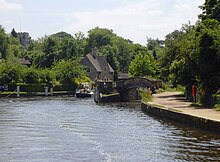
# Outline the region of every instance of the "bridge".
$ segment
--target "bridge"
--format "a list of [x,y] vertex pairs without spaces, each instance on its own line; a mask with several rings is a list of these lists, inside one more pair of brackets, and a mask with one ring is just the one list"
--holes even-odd
[[[135,78],[131,78],[117,81],[113,83],[111,82],[102,81],[100,82],[96,82],[96,90],[97,94],[101,93],[102,94],[112,94],[113,90],[115,94],[115,92],[116,90],[119,94],[119,96],[114,96],[114,102],[115,101],[125,101],[140,100],[141,98],[140,94],[139,93],[139,88],[144,88],[145,90],[148,86],[152,92],[153,93],[155,92],[155,88],[161,87],[162,83],[161,81],[157,81],[150,79],[142,77],[133,77]],[[111,101],[113,97],[113,96],[107,96],[106,99],[107,100]],[[99,95],[99,97],[95,100],[101,100]]]
[[137,100],[140,99],[140,95],[138,91],[139,88],[145,88],[149,87],[153,93],[155,92],[155,88],[159,87],[161,82],[150,79],[142,77],[133,77],[135,78],[130,78],[125,80],[117,81],[116,84],[116,88],[119,93],[120,93],[121,99],[123,101]]

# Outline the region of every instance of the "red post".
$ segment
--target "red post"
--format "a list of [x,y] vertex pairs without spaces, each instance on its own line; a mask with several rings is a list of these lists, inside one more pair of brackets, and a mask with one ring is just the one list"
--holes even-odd
[[194,101],[195,103],[196,101],[196,89],[195,85],[192,85],[192,94]]

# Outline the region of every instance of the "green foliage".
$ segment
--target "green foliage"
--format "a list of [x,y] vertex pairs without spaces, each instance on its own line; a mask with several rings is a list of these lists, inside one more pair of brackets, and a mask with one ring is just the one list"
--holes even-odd
[[180,32],[175,31],[167,36],[165,42],[165,51],[163,55],[160,60],[161,72],[161,76],[166,80],[171,81],[174,85],[179,84],[183,85],[189,88],[193,85],[200,86],[204,93],[201,98],[202,104],[206,106],[213,106],[213,99],[212,94],[216,93],[220,86],[220,71],[219,67],[220,63],[220,26],[219,22],[215,19],[207,19],[207,18],[193,26],[189,24],[183,26]]
[[155,61],[156,60],[161,57],[162,54],[164,50],[164,42],[163,40],[159,40],[158,38],[155,40],[151,38],[147,38],[147,46],[148,50],[152,51],[152,53],[154,57]]
[[25,71],[26,67],[22,65],[15,60],[11,61],[1,61],[0,64],[0,82],[1,84],[18,83],[22,83],[24,80],[24,75],[23,71]]
[[128,40],[122,38],[113,33],[113,31],[105,28],[98,28],[98,27],[89,31],[88,38],[88,42],[87,51],[85,52],[90,52],[92,47],[97,47],[99,54],[106,56],[109,63],[117,73],[119,71],[123,71],[127,72],[128,70],[129,65],[133,57],[134,53],[134,45]]
[[39,71],[39,70],[32,66],[33,67],[27,68],[26,67],[25,76],[25,82],[28,83],[38,83],[39,81],[40,76]]
[[205,5],[200,6],[200,7],[203,11],[204,12],[200,15],[199,16],[202,20],[211,19],[215,19],[219,21],[220,23],[220,1],[218,0],[206,0],[204,4]]
[[75,44],[75,50],[78,57],[83,57],[85,53],[86,47],[88,46],[87,43],[88,45],[87,39],[86,39],[84,34],[81,32],[77,32],[79,33],[75,33],[74,38],[76,43]]
[[8,41],[7,36],[3,27],[0,25],[0,59],[7,59],[8,53],[7,54],[8,46]]
[[146,89],[139,89],[139,93],[143,102],[148,103],[146,102],[151,102],[152,100],[152,95],[151,94],[147,94]]
[[220,67],[219,69],[220,61],[220,25],[217,20],[213,20],[208,19],[204,21],[197,27],[197,36],[199,44],[199,54],[200,54],[198,59],[199,73],[201,79],[201,83],[203,86],[211,91],[217,91],[220,86]]
[[58,62],[55,62],[52,69],[56,74],[57,80],[58,80],[62,83],[72,83],[74,78],[80,78],[80,77],[85,75],[85,71],[84,73],[82,66],[79,61],[80,60],[62,60]]
[[111,30],[104,28],[99,28],[97,27],[93,29],[88,32],[89,39],[88,40],[88,48],[90,49],[95,47],[99,48],[99,47],[108,45],[112,45],[111,38],[116,35],[113,32],[113,30]]
[[151,55],[148,53],[143,54],[139,53],[141,54],[137,54],[134,59],[131,63],[129,67],[129,74],[132,76],[147,76],[155,74],[156,70],[156,66]]
[[104,55],[106,58],[108,62],[111,66],[116,72],[119,70],[119,62],[117,58],[118,53],[118,49],[113,47],[109,45],[105,45],[107,46],[103,46],[99,51],[100,55]]

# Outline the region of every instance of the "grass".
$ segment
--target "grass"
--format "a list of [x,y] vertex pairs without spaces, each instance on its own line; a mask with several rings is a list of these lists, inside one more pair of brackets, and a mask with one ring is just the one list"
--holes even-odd
[[146,89],[139,89],[139,93],[141,97],[143,102],[148,103],[146,102],[151,102],[152,100],[152,95],[147,95],[146,93]]
[[220,104],[216,104],[214,107],[216,111],[220,111]]
[[172,92],[184,92],[185,88],[185,87],[181,85],[177,85],[176,87],[171,86],[173,85],[163,84],[163,88],[165,91]]
[[[8,92],[0,92],[0,95],[7,95],[16,94],[18,93],[13,91],[13,92],[6,91]],[[20,92],[20,94],[27,94],[27,92]]]
[[200,103],[192,103],[191,106],[198,107],[205,107]]

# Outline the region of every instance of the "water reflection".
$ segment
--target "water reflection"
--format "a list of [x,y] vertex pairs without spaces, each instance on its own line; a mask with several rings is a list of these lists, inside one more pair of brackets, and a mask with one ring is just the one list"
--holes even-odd
[[0,161],[95,161],[220,161],[219,153],[220,137],[217,135],[191,128],[163,119],[150,116],[141,112],[140,103],[117,103],[97,104],[91,99],[78,99],[70,97],[37,98],[0,100]]

